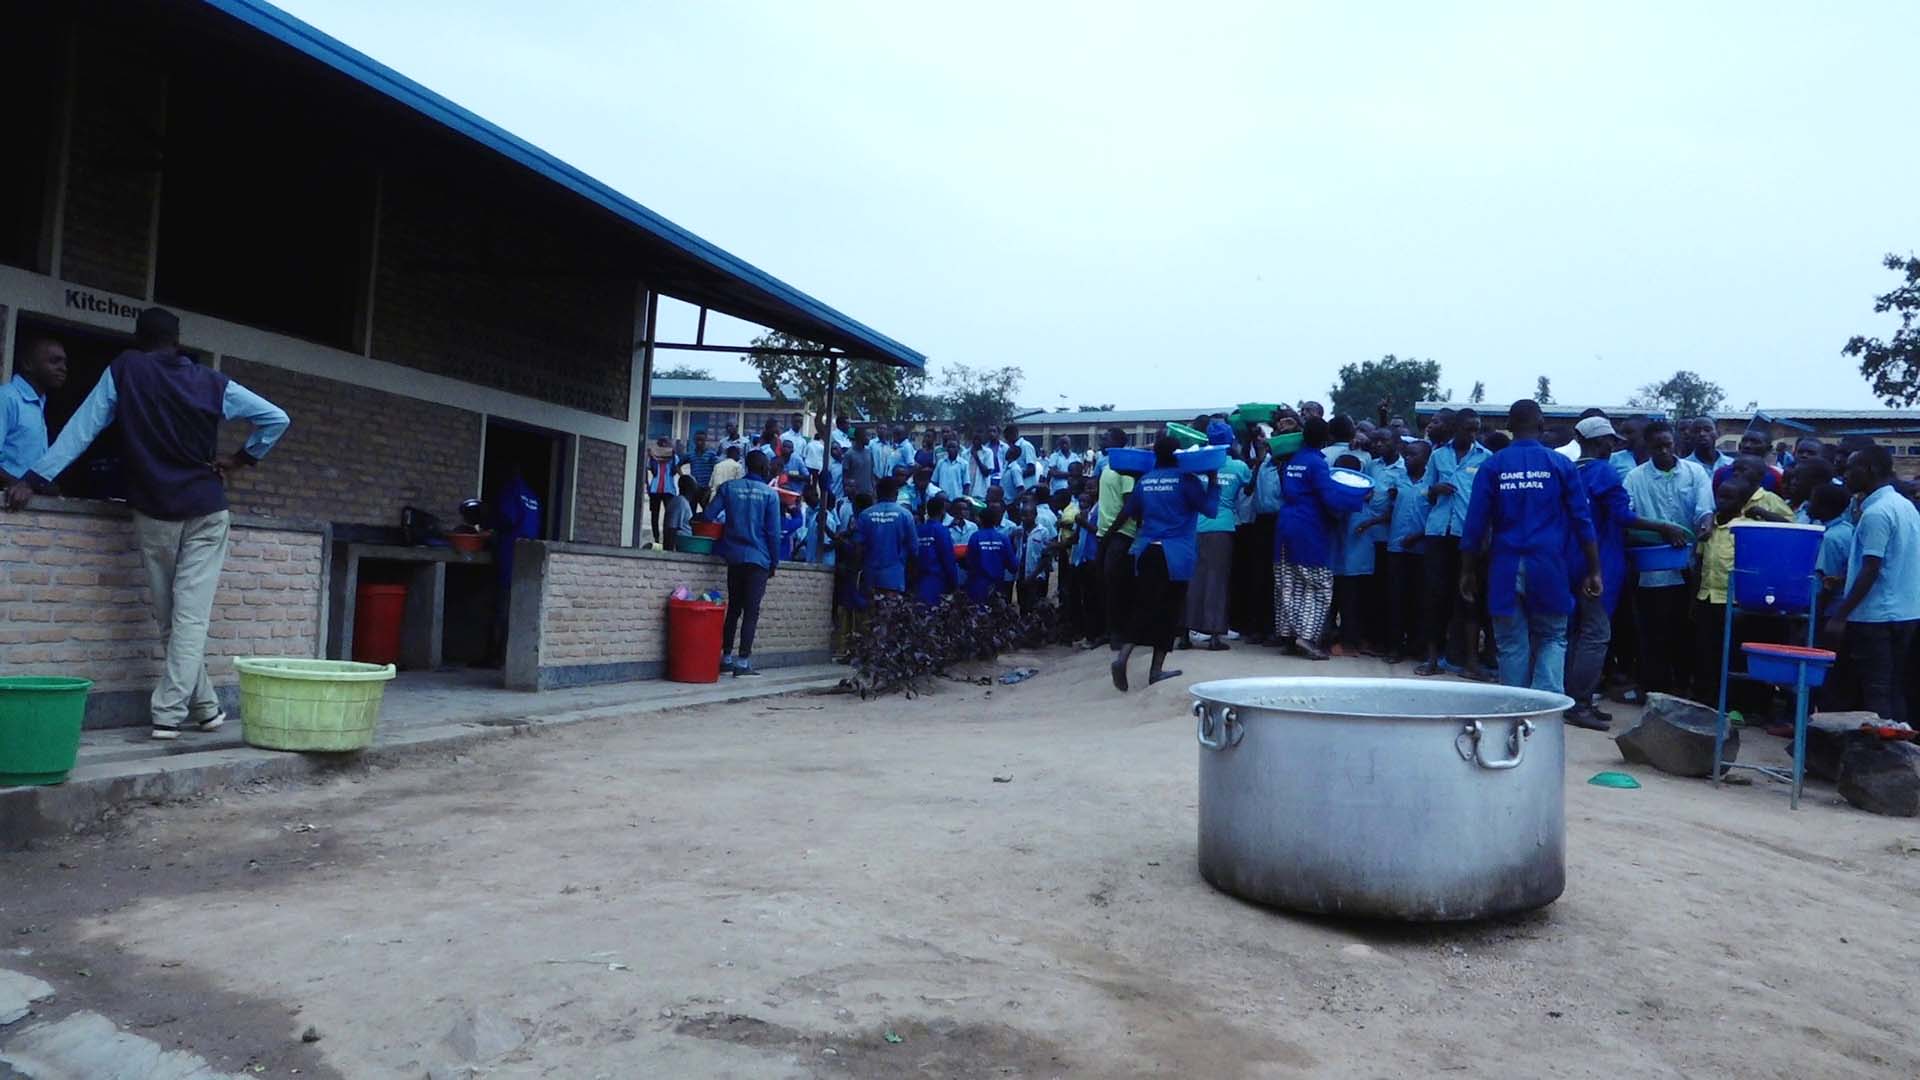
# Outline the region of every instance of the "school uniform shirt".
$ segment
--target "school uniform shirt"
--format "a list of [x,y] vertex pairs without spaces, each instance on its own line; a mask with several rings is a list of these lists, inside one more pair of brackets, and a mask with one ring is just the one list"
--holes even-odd
[[871,496],[875,493],[877,477],[873,470],[871,455],[863,448],[855,448],[846,453],[840,461],[843,473],[843,482],[847,492],[850,496],[863,494]]
[[[1637,466],[1626,478],[1624,486],[1630,498],[1634,515],[1641,518],[1675,524],[1697,532],[1714,511],[1714,500],[1710,481],[1704,470],[1687,458],[1681,458],[1672,470],[1662,471],[1650,460]],[[1642,587],[1654,588],[1679,586],[1686,582],[1683,572],[1675,570],[1641,572],[1639,583]]]
[[1036,484],[1035,478],[1027,476],[1024,472],[1024,466],[1030,463],[1023,461],[1009,461],[1004,464],[999,480],[1004,494],[1009,504],[1014,503],[1021,491]]
[[[1612,460],[1582,459],[1575,465],[1588,498],[1602,574],[1602,603],[1609,616],[1614,612],[1628,573],[1625,537],[1626,523],[1634,518],[1632,502]],[[1583,565],[1583,553],[1575,546],[1568,551],[1568,563],[1571,573],[1577,578]]]
[[[1744,516],[1724,525],[1717,525],[1707,536],[1701,546],[1700,586],[1696,594],[1697,599],[1720,605],[1727,602],[1728,583],[1734,560],[1735,548],[1734,530],[1750,523]],[[1783,516],[1791,513],[1785,502],[1771,492],[1756,490],[1742,509],[1759,508]]]
[[973,497],[985,498],[989,487],[997,483],[1003,465],[996,445],[986,445],[976,448],[970,447],[962,451],[962,458],[967,464],[966,492]]
[[1213,514],[1200,519],[1197,531],[1203,533],[1233,532],[1239,523],[1238,516],[1241,494],[1252,479],[1252,471],[1246,463],[1230,457],[1217,472],[1217,511]]
[[928,500],[942,491],[937,485],[929,484],[924,487],[909,483],[900,486],[897,501],[911,509],[918,516],[923,510]]
[[917,556],[915,564],[914,596],[923,604],[934,605],[959,586],[959,576],[954,550],[955,543],[952,532],[940,521],[926,521],[917,527]]
[[1816,570],[1824,578],[1845,579],[1848,573],[1853,539],[1857,527],[1843,514],[1824,524],[1825,529],[1817,557]]
[[1863,601],[1848,614],[1848,622],[1875,623],[1903,622],[1920,619],[1920,512],[1890,484],[1871,493],[1863,500],[1850,551],[1845,586],[1849,592],[1857,580],[1864,557],[1877,556],[1882,560],[1881,573]]
[[1442,484],[1449,484],[1455,489],[1453,494],[1440,497],[1430,507],[1425,532],[1429,537],[1464,537],[1467,513],[1478,472],[1493,455],[1482,445],[1476,442],[1464,453],[1456,450],[1451,441],[1433,449],[1427,469],[1430,479],[1429,488]]
[[978,532],[980,527],[977,522],[970,520],[962,522],[950,520],[948,524],[955,545],[965,545],[969,544],[973,535]]
[[1197,526],[1200,518],[1214,515],[1218,509],[1218,486],[1206,484],[1195,474],[1183,473],[1174,468],[1156,468],[1141,477],[1126,498],[1130,516],[1139,519],[1140,527],[1129,552],[1137,562],[1150,546],[1162,547],[1170,581],[1183,582],[1191,580],[1197,557]]
[[1074,461],[1073,455],[1056,450],[1047,457],[1044,464],[1048,474],[1048,490],[1050,494],[1066,490],[1068,486],[1068,478],[1064,476],[1057,477],[1051,476],[1054,470],[1066,472]]
[[895,448],[893,444],[875,440],[868,443],[866,451],[871,467],[871,475],[876,478],[891,476],[895,459]]
[[1255,477],[1254,488],[1253,509],[1256,516],[1278,514],[1283,504],[1282,479],[1276,458],[1270,455],[1263,460]]
[[1074,543],[1069,556],[1070,565],[1078,567],[1097,560],[1099,556],[1098,511],[1096,507],[1079,516]]
[[943,452],[938,461],[934,464],[931,479],[934,485],[953,496],[957,497],[966,493],[969,474],[965,454],[957,458],[949,458]]
[[1374,483],[1374,489],[1365,506],[1346,515],[1342,523],[1342,533],[1333,565],[1334,575],[1347,577],[1371,575],[1377,569],[1375,540],[1386,536],[1385,525],[1379,525],[1362,532],[1360,526],[1386,512],[1389,504],[1390,481],[1383,470],[1376,471],[1377,461],[1367,469]]
[[723,458],[716,464],[710,479],[709,489],[716,492],[726,483],[744,476],[744,467],[739,460],[731,458]]
[[896,502],[876,503],[859,514],[856,523],[864,554],[864,570],[869,590],[905,591],[907,585],[908,561],[917,548],[918,538],[912,514]]
[[664,529],[667,534],[688,537],[692,536],[693,511],[690,503],[684,496],[676,494],[668,501],[664,516]]
[[[1463,551],[1486,551],[1488,610],[1496,617],[1519,614],[1523,603],[1530,613],[1563,614],[1573,611],[1575,569],[1568,564],[1568,552],[1596,539],[1586,490],[1572,462],[1533,439],[1522,439],[1485,459],[1474,482],[1461,542]],[[1520,594],[1520,575],[1525,574],[1524,597]],[[1584,552],[1579,570],[1585,571]]]
[[995,443],[1004,472],[1013,470],[1014,464],[1010,459],[1010,449],[1016,444],[1020,449],[1020,456],[1017,464],[1020,477],[1019,483],[1022,488],[1034,486],[1042,478],[1039,473],[1040,457],[1032,443],[1023,436],[1011,445],[1002,440]]
[[1318,452],[1303,449],[1290,456],[1281,471],[1283,505],[1279,512],[1275,533],[1274,561],[1285,561],[1304,567],[1332,567],[1337,517],[1328,507],[1327,496],[1335,489],[1326,458]]
[[[822,565],[831,566],[836,564],[836,554],[834,540],[840,533],[844,525],[844,518],[837,508],[829,507],[826,512],[828,524],[823,532],[819,527],[820,507],[807,507],[803,509],[802,520],[793,537],[793,548],[796,558]],[[819,530],[821,538],[818,553],[814,551],[813,536]]]
[[1627,449],[1620,449],[1615,451],[1609,456],[1608,460],[1624,482],[1626,476],[1641,464],[1632,451]]
[[967,543],[965,587],[969,599],[976,604],[988,599],[1014,568],[1015,559],[1009,538],[998,529],[979,528]]
[[49,437],[45,417],[45,398],[24,375],[15,374],[9,382],[0,388],[0,469],[15,480],[20,479],[46,454],[49,447]]
[[782,532],[780,497],[770,485],[757,477],[750,476],[728,482],[719,488],[709,513],[711,519],[724,521],[725,527],[716,550],[729,565],[751,565],[770,570],[777,565]]
[[1394,497],[1391,523],[1388,528],[1388,549],[1390,553],[1416,553],[1424,550],[1425,526],[1428,516],[1427,490],[1429,474],[1425,472],[1417,480],[1407,475],[1402,462],[1402,468],[1393,481],[1396,493]]
[[1055,529],[1043,522],[1037,520],[1035,525],[1026,531],[1022,552],[1020,575],[1022,580],[1044,582],[1047,577],[1047,546],[1058,537]]

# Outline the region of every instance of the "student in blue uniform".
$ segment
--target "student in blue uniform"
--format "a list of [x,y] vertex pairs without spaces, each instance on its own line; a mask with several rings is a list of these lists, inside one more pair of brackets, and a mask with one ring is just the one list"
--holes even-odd
[[997,505],[984,511],[979,527],[968,541],[965,563],[965,589],[970,602],[983,605],[995,594],[1004,591],[1006,574],[1017,564],[1010,540],[1002,528],[1002,513]]
[[1330,436],[1327,423],[1322,418],[1309,416],[1302,426],[1303,446],[1280,462],[1282,504],[1275,529],[1275,609],[1276,637],[1285,646],[1309,660],[1322,661],[1330,659],[1321,642],[1333,597],[1332,558],[1336,517],[1328,505],[1334,486],[1324,452]]
[[[1374,488],[1363,508],[1340,516],[1332,563],[1334,582],[1334,611],[1338,620],[1338,638],[1345,656],[1363,655],[1371,638],[1378,634],[1378,628],[1368,626],[1364,589],[1376,571],[1373,536],[1383,535],[1389,498],[1387,485],[1379,477],[1371,477],[1374,481]],[[1358,472],[1366,472],[1372,467],[1351,452],[1337,456],[1335,466]]]
[[917,530],[911,512],[897,502],[897,482],[890,476],[878,481],[875,503],[857,515],[856,527],[861,539],[864,561],[863,572],[867,594],[885,593],[898,594],[905,592],[918,542]]
[[1489,681],[1482,668],[1479,652],[1478,596],[1455,600],[1454,595],[1461,568],[1462,535],[1470,497],[1477,475],[1493,452],[1479,442],[1480,420],[1476,411],[1466,407],[1448,416],[1440,430],[1429,435],[1444,440],[1435,443],[1429,459],[1427,496],[1431,505],[1425,530],[1423,565],[1426,575],[1424,626],[1427,637],[1427,659],[1415,669],[1418,676],[1440,675],[1451,650],[1459,650],[1465,676],[1476,681]]
[[[778,569],[781,532],[779,497],[768,481],[770,467],[768,457],[758,449],[747,454],[746,476],[725,483],[716,491],[708,509],[709,518],[723,520],[725,527],[716,551],[727,563],[727,608],[723,622],[723,669],[738,677],[758,675],[750,660],[766,584]],[[738,631],[739,653],[734,651]]]
[[[1637,517],[1612,455],[1620,439],[1607,417],[1598,414],[1578,421],[1575,431],[1582,455],[1575,466],[1590,505],[1603,588],[1599,596],[1579,595],[1569,625],[1565,688],[1576,704],[1563,715],[1566,723],[1591,730],[1608,731],[1612,718],[1593,704],[1612,637],[1613,617],[1629,575],[1626,553],[1626,533],[1628,529],[1654,532],[1676,547],[1690,543],[1691,533],[1674,524]],[[1569,566],[1579,566],[1579,551],[1570,549],[1567,554]]]
[[1487,459],[1473,485],[1461,540],[1462,562],[1458,595],[1469,603],[1478,592],[1477,571],[1485,554],[1488,605],[1494,627],[1501,683],[1560,693],[1564,687],[1568,615],[1575,609],[1568,552],[1577,545],[1585,564],[1579,580],[1581,594],[1597,599],[1602,593],[1601,565],[1586,491],[1572,461],[1540,444],[1543,416],[1535,400],[1521,399],[1508,412],[1512,443]]
[[1129,642],[1123,646],[1110,665],[1114,686],[1123,692],[1128,689],[1127,665],[1137,645],[1146,644],[1153,650],[1148,684],[1179,676],[1181,671],[1164,671],[1164,662],[1186,613],[1186,593],[1197,559],[1197,527],[1200,518],[1213,516],[1218,510],[1218,478],[1179,472],[1175,455],[1177,444],[1171,437],[1161,436],[1154,445],[1155,467],[1141,477],[1127,496],[1115,528],[1130,519],[1139,521],[1139,530],[1128,552],[1134,561],[1134,622]]
[[959,582],[952,532],[945,526],[946,497],[936,494],[926,500],[926,519],[918,525],[917,540],[916,576],[913,589],[915,597],[920,603],[930,606],[937,604],[957,587]]

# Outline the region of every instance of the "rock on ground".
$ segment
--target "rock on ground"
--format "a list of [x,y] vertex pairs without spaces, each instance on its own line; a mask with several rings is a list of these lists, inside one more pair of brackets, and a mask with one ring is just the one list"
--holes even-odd
[[1875,739],[1870,742],[1858,741],[1848,746],[1840,762],[1838,792],[1852,805],[1872,813],[1890,816],[1920,817],[1920,746],[1910,742]]
[[23,1019],[30,1014],[32,1005],[51,997],[54,991],[47,983],[36,978],[0,968],[0,1026],[8,1025]]
[[462,1062],[484,1063],[505,1055],[521,1046],[525,1037],[517,1023],[511,1019],[493,1011],[479,1008],[469,1010],[456,1021],[446,1038],[446,1044]]
[[215,1072],[201,1056],[182,1050],[167,1050],[151,1040],[119,1029],[111,1020],[97,1013],[81,1011],[56,1022],[35,1024],[18,1031],[0,1052],[0,1064],[30,1078],[85,1078],[89,1080],[241,1080],[233,1074]]
[[1871,712],[1832,712],[1811,714],[1808,719],[1806,763],[1807,776],[1830,782],[1839,781],[1842,758],[1847,748],[1857,742],[1869,741],[1878,742],[1879,736],[1860,731],[1862,723],[1879,723],[1879,716]]
[[[1647,765],[1674,775],[1690,777],[1707,777],[1712,775],[1717,710],[1690,700],[1662,693],[1649,694],[1646,709],[1634,724],[1614,739],[1626,762]],[[1730,763],[1738,759],[1739,729],[1730,727],[1723,753],[1723,760]]]

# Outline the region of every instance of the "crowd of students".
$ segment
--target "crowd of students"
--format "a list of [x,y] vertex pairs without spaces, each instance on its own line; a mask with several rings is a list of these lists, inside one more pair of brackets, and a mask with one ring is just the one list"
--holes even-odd
[[[1335,651],[1413,663],[1418,676],[1451,675],[1566,692],[1575,702],[1568,721],[1604,731],[1606,698],[1636,704],[1656,690],[1716,701],[1734,533],[1742,521],[1782,521],[1821,526],[1821,641],[1842,655],[1821,707],[1870,709],[1891,721],[1908,721],[1920,611],[1920,516],[1886,449],[1864,438],[1771,445],[1764,425],[1749,429],[1735,454],[1721,452],[1712,420],[1619,419],[1591,409],[1570,426],[1550,428],[1536,402],[1515,402],[1503,430],[1485,430],[1475,409],[1439,409],[1418,431],[1399,417],[1330,417],[1313,401],[1247,425],[1216,414],[1191,423],[1228,454],[1225,465],[1207,475],[1180,470],[1171,438],[1155,443],[1151,469],[1111,468],[1108,453],[1130,441],[1118,428],[1085,453],[1063,438],[1044,452],[1010,424],[997,434],[840,421],[821,438],[804,436],[799,414],[749,440],[731,428],[718,440],[697,432],[691,452],[660,443],[648,485],[666,521],[684,529],[703,507],[725,520],[717,494],[736,476],[770,489],[756,510],[768,569],[788,557],[836,564],[839,629],[848,630],[873,601],[891,595],[931,604],[957,591],[976,603],[998,595],[1026,607],[1051,598],[1076,638],[1114,650],[1114,684],[1125,690],[1134,647],[1151,648],[1150,681],[1173,676],[1164,663],[1173,649],[1267,645],[1320,661]],[[1664,544],[1691,549],[1684,569],[1636,571],[1627,549]],[[1781,618],[1741,617],[1734,640],[1805,640]],[[1336,512],[1336,469],[1371,483],[1362,509]],[[1740,686],[1734,704],[1751,712],[1770,707],[1763,687]],[[736,657],[728,634],[729,664],[750,669],[750,640]],[[1271,437],[1296,434],[1298,447],[1275,453]]]

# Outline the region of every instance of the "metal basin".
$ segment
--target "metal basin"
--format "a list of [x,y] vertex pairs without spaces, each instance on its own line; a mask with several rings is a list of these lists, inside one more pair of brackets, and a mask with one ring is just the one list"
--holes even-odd
[[1312,913],[1412,921],[1459,921],[1531,909],[1553,902],[1564,889],[1564,733],[1560,715],[1573,701],[1562,695],[1498,686],[1403,679],[1253,678],[1206,682],[1193,686],[1199,750],[1199,869],[1211,885],[1248,900]]

